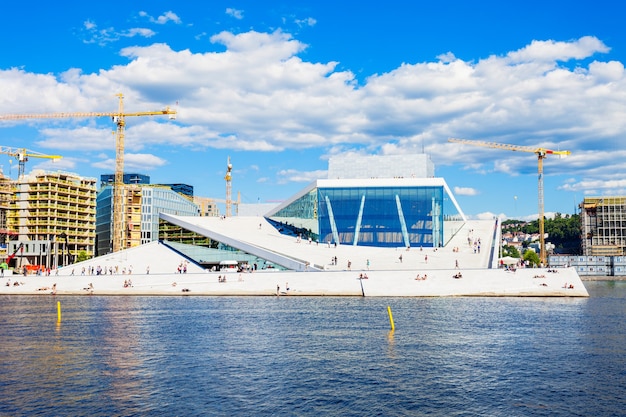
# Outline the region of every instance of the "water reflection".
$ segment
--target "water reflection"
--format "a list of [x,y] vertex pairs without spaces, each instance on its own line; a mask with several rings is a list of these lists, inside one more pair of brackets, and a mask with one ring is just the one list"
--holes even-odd
[[[0,297],[0,313],[6,318],[0,326],[3,353],[0,363],[0,415],[338,415],[449,415],[463,410],[470,415],[618,415],[626,406],[622,390],[626,383],[626,331],[624,327],[626,287],[619,284],[595,286],[589,299],[507,299],[497,298],[403,299],[261,297],[62,297],[63,323],[56,324],[55,297]],[[396,330],[390,332],[386,306],[392,305]]]

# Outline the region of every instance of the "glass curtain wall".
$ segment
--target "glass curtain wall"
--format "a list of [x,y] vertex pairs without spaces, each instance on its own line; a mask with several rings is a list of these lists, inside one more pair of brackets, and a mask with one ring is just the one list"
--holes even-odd
[[321,242],[383,247],[430,247],[441,246],[445,243],[443,234],[444,200],[444,187],[404,187],[318,188],[319,238]]
[[100,256],[111,252],[112,248],[111,237],[111,227],[113,211],[112,206],[112,186],[107,186],[102,188],[97,196],[96,201],[96,256]]
[[297,199],[292,203],[277,212],[268,219],[281,233],[288,234],[305,238],[311,237],[313,240],[317,241],[319,237],[317,210],[318,212],[317,189],[313,189]]

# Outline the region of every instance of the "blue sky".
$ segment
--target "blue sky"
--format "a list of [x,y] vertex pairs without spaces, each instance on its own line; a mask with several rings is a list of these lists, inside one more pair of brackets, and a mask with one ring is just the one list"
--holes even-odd
[[[537,212],[537,158],[533,154],[447,143],[452,137],[572,151],[568,158],[549,157],[544,164],[545,211],[572,214],[585,196],[626,195],[626,112],[626,39],[623,27],[624,6],[615,1],[481,1],[393,1],[379,2],[281,1],[224,1],[184,2],[114,0],[109,2],[11,3],[2,7],[0,35],[4,41],[0,61],[0,115],[60,112],[115,112],[118,92],[124,93],[127,112],[151,111],[173,106],[180,112],[175,122],[163,117],[127,118],[125,170],[150,175],[153,183],[186,183],[194,186],[196,195],[224,199],[227,157],[234,164],[232,188],[245,204],[284,200],[317,178],[325,178],[328,157],[339,153],[371,154],[430,153],[438,176],[444,177],[466,214],[475,217],[533,218]],[[115,158],[113,126],[108,118],[74,118],[0,122],[0,145],[64,156],[58,161],[31,158],[26,169],[64,170],[91,177],[113,172]],[[0,155],[0,165],[6,175],[17,176],[17,164],[6,155]]]

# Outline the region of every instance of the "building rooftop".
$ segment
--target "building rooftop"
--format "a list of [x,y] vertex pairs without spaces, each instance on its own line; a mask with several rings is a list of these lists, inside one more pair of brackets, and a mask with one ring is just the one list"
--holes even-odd
[[[352,271],[366,268],[369,259],[371,269],[417,269],[421,268],[436,269],[455,268],[456,261],[464,268],[486,268],[498,258],[498,247],[494,248],[494,227],[497,221],[469,221],[452,239],[449,244],[442,248],[426,248],[412,247],[408,250],[404,247],[391,248],[345,245],[334,246],[324,242],[311,242],[279,233],[264,217],[187,217],[162,214],[161,218],[184,228],[190,230],[297,271],[306,269],[307,262],[310,270],[347,270],[347,262],[350,261]],[[479,254],[474,252],[474,241],[481,241]],[[333,265],[330,260],[337,256],[337,264]]]

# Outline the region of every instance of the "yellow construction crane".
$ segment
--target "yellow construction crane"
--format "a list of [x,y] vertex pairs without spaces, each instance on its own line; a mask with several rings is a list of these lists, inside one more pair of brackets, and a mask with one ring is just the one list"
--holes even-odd
[[474,140],[450,138],[447,142],[451,142],[484,147],[502,149],[513,151],[527,152],[536,154],[538,158],[538,200],[539,212],[538,216],[539,224],[540,246],[540,261],[543,266],[547,265],[547,259],[545,245],[544,195],[543,176],[543,160],[549,155],[553,155],[566,156],[572,153],[569,151],[556,151],[539,147],[521,146]]
[[56,160],[62,158],[62,156],[56,155],[47,155],[37,152],[33,151],[23,148],[15,148],[0,146],[0,153],[15,157],[18,161],[18,179],[21,179],[25,173],[25,164],[29,158],[44,158]]
[[168,115],[170,119],[175,119],[177,112],[167,106],[164,110],[156,111],[134,112],[124,113],[123,94],[120,93],[116,95],[118,98],[118,111],[114,112],[67,112],[40,114],[18,114],[0,115],[0,120],[17,120],[28,119],[61,118],[100,117],[111,117],[117,127],[116,132],[116,153],[115,176],[113,187],[113,214],[112,247],[114,253],[121,249],[124,238],[123,194],[124,194],[123,180],[124,162],[124,141],[125,117]]

